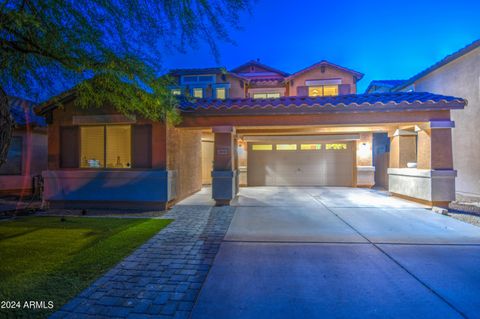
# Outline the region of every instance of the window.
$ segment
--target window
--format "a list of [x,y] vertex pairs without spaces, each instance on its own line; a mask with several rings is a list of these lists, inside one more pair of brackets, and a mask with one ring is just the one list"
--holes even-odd
[[326,144],[326,150],[346,150],[347,148],[347,144],[343,143],[333,143],[331,144]]
[[338,94],[338,85],[321,85],[319,86],[309,86],[308,89],[308,95],[312,97],[321,96],[337,96]]
[[179,89],[172,89],[171,91],[172,95],[181,95],[181,90]]
[[271,144],[254,144],[256,145],[252,145],[252,150],[255,151],[269,151],[273,150],[273,148]]
[[280,98],[280,93],[271,92],[269,93],[254,93],[253,96],[254,99],[258,99],[273,98]]
[[181,83],[185,84],[204,83],[214,83],[215,81],[215,76],[213,75],[198,75],[200,76],[194,75],[187,75],[181,77]]
[[80,167],[85,168],[100,168],[104,167],[104,154],[105,156],[104,147],[105,137],[104,126],[86,126],[80,128],[80,155]]
[[194,88],[193,91],[193,97],[198,98],[203,98],[203,89],[201,88]]
[[226,89],[224,88],[216,88],[216,98],[219,99],[225,99],[226,97]]
[[6,162],[0,167],[0,175],[22,175],[22,158],[23,138],[20,136],[13,136],[11,139],[10,145],[8,150]]
[[322,146],[322,144],[301,144],[301,145],[300,149],[303,150],[321,150]]
[[276,150],[297,150],[297,145],[295,144],[277,144],[276,146]]
[[106,126],[84,126],[80,127],[80,167],[85,168],[131,168],[131,125],[108,125]]

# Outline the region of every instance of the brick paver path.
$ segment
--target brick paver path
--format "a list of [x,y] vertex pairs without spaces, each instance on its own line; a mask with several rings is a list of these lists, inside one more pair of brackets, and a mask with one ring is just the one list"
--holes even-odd
[[171,218],[175,219],[171,224],[153,237],[131,255],[118,264],[102,277],[55,313],[51,318],[97,318],[101,317],[132,318],[188,318],[192,308],[234,214],[235,207],[183,206],[176,206],[163,218]]

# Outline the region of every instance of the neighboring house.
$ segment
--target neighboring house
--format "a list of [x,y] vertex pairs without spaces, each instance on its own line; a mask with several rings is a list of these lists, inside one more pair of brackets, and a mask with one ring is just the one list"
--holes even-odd
[[[239,185],[258,186],[323,186],[372,187],[375,183],[373,161],[373,133],[387,133],[391,136],[389,165],[394,180],[389,187],[394,194],[432,204],[444,205],[454,199],[454,173],[452,159],[450,110],[464,108],[464,99],[427,93],[394,93],[356,94],[356,83],[363,77],[361,73],[323,60],[291,75],[253,60],[229,71],[224,68],[190,69],[173,70],[170,74],[178,80],[171,88],[173,94],[193,96],[197,99],[180,98],[181,123],[175,126],[159,122],[122,116],[110,107],[86,110],[73,107],[74,94],[63,94],[64,108],[59,108],[54,104],[45,103],[36,111],[48,118],[48,170],[44,172],[45,186],[44,198],[51,207],[164,208],[201,189],[202,184],[212,184],[212,196],[219,205],[229,203],[237,194]],[[418,158],[421,174],[412,174],[406,164]],[[418,149],[415,144],[417,128],[429,134],[418,134]]]
[[470,198],[478,201],[480,197],[480,140],[477,127],[480,120],[480,40],[478,40],[450,55],[406,81],[390,90],[395,91],[433,92],[437,94],[457,96],[464,98],[468,101],[468,106],[463,110],[451,110],[451,119],[456,123],[453,132],[453,150],[454,166],[457,171],[456,189],[459,199]]
[[15,122],[15,127],[9,148],[6,162],[0,168],[0,194],[5,195],[30,195],[34,186],[34,177],[40,175],[47,167],[47,132],[46,123],[44,118],[35,114],[33,110],[35,103],[15,97],[8,97],[11,112]]
[[365,92],[366,93],[372,93],[391,92],[396,87],[406,82],[406,80],[373,80],[375,81],[371,81]]

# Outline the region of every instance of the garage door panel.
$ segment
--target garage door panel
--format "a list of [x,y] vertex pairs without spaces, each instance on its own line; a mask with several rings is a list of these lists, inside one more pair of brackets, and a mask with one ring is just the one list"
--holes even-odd
[[325,144],[322,145],[322,149],[312,150],[301,150],[299,142],[297,150],[276,150],[274,143],[271,151],[253,151],[251,146],[249,147],[248,158],[248,184],[251,186],[352,186],[353,177],[354,153],[353,142],[343,143],[341,144],[347,144],[347,149],[325,149]]

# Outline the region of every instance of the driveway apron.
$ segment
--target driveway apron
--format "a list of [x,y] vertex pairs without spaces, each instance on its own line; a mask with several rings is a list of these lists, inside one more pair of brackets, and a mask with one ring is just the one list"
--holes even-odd
[[256,187],[242,189],[239,198],[235,200],[236,211],[191,314],[192,319],[207,318],[480,318],[480,234],[480,228],[449,217],[433,213],[424,206],[397,198],[376,190],[328,187],[316,188]]

